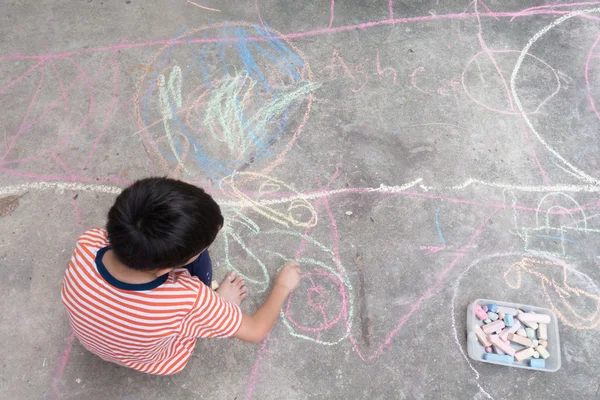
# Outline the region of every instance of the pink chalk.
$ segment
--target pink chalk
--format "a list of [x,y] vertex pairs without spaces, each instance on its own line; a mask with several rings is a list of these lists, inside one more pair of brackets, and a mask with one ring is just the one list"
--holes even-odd
[[481,320],[488,318],[487,314],[484,310],[479,304],[475,304],[475,313],[478,319],[479,318]]
[[513,348],[507,343],[500,339],[498,335],[490,335],[489,334],[488,339],[503,352],[506,354],[513,356],[516,352],[517,351]]
[[493,351],[497,354],[504,355],[505,353],[501,350],[496,345],[492,345]]
[[517,315],[517,317],[521,322],[536,323],[548,324],[552,321],[549,315],[542,314],[526,313],[521,313]]
[[492,352],[492,348],[490,347],[486,347],[485,350],[487,353],[491,353]]
[[517,320],[515,320],[513,325],[512,327],[508,327],[504,329],[500,332],[499,336],[501,339],[506,341],[508,339],[508,335],[511,333],[515,333],[517,330],[521,328],[521,323]]
[[486,335],[499,332],[505,327],[505,324],[503,320],[497,320],[495,321],[483,326],[482,329]]

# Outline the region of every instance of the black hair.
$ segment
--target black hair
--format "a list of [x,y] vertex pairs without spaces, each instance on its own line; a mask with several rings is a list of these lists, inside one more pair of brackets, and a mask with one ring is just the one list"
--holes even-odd
[[110,246],[119,260],[129,267],[138,270],[150,270],[180,266],[209,246],[215,239],[224,221],[219,205],[202,188],[174,179],[156,177],[139,180],[124,190],[118,197],[108,213],[107,229]]

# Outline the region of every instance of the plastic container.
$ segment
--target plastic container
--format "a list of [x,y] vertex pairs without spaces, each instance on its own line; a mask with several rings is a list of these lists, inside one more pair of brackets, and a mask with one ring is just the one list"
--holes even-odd
[[[560,344],[557,315],[549,309],[515,303],[484,299],[477,299],[467,307],[467,348],[469,357],[474,360],[492,364],[549,372],[555,372],[561,368],[561,359]],[[529,366],[529,360],[516,361],[512,364],[508,364],[492,361],[483,360],[485,349],[478,341],[474,331],[474,324],[482,326],[483,322],[476,317],[474,309],[475,304],[482,306],[490,304],[493,303],[500,307],[518,308],[526,312],[532,312],[551,316],[551,321],[548,325],[548,345],[547,350],[551,356],[546,361],[546,368],[533,368]],[[520,349],[523,346],[512,344],[510,345],[516,349]]]

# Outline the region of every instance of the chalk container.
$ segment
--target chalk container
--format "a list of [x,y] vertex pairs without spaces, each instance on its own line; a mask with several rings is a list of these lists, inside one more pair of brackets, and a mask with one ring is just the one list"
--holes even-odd
[[[485,299],[477,299],[467,307],[467,349],[469,357],[473,360],[497,365],[549,372],[555,372],[559,370],[561,366],[561,358],[558,322],[557,316],[552,310],[544,308],[521,304]],[[534,368],[529,366],[529,360],[516,361],[512,364],[508,364],[492,361],[483,360],[485,349],[478,341],[473,328],[475,324],[482,326],[482,322],[476,317],[475,310],[475,304],[482,306],[492,303],[498,306],[520,309],[526,312],[531,312],[549,315],[552,321],[548,325],[548,345],[547,350],[551,355],[546,361],[546,368]],[[515,349],[520,347],[511,344]]]

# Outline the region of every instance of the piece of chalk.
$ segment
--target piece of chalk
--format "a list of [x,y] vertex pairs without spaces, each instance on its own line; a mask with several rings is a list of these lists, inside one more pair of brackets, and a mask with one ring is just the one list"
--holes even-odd
[[540,340],[539,342],[539,346],[540,345],[546,348],[548,347],[548,343],[547,340]]
[[534,350],[533,357],[534,358],[538,358],[540,357],[539,352],[535,351]]
[[482,308],[486,313],[490,310],[488,310],[488,307],[489,306],[486,305],[482,306]]
[[474,329],[477,338],[481,344],[485,347],[490,347],[492,344],[488,339],[486,335],[483,331],[479,325],[475,324]]
[[547,332],[547,324],[541,323],[538,325],[537,334],[537,338],[541,340],[546,340],[548,339]]
[[489,335],[489,334],[499,332],[506,326],[502,320],[496,320],[482,327],[483,332]]
[[512,356],[508,355],[503,355],[491,353],[487,353],[483,355],[484,360],[509,364],[513,364],[514,361]]
[[551,320],[550,316],[545,314],[525,313],[519,313],[518,318],[521,322],[549,324]]
[[486,353],[490,353],[492,352],[492,348],[490,347],[486,347],[485,349]]
[[514,354],[514,356],[515,360],[520,361],[533,357],[534,349],[530,348],[526,348],[526,349],[520,351]]
[[489,311],[488,310],[487,316],[488,314],[488,318],[492,321],[495,321],[499,319],[499,315],[493,312]]
[[533,339],[531,340],[532,344],[531,343],[530,347],[537,347],[539,345],[539,341],[537,339]]
[[512,327],[514,324],[514,318],[513,316],[509,314],[505,314],[503,319],[507,327]]
[[488,304],[488,311],[495,312],[493,313],[497,312],[497,305],[493,303],[489,303],[491,304]]
[[498,311],[496,312],[504,312],[505,314],[509,314],[515,316],[516,316],[518,311],[517,310],[516,308],[507,307],[503,306],[498,306],[497,309]]
[[510,333],[508,336],[508,340],[512,342],[520,344],[524,346],[530,347],[532,344],[532,340],[521,336]]
[[499,348],[497,347],[499,346],[493,345],[492,344],[492,348],[494,352],[494,353],[499,354],[506,354]]
[[482,308],[479,304],[475,304],[474,308],[476,316],[481,320],[487,319],[487,311]]
[[534,339],[535,337],[535,333],[534,329],[530,328],[525,328],[526,336],[531,339]]
[[[530,328],[534,329],[534,330],[538,328],[538,324],[535,322],[531,322],[521,321],[525,326]],[[518,310],[517,313],[517,318],[519,318],[519,315],[525,313],[521,310]]]
[[521,326],[520,322],[517,320],[515,320],[513,326],[505,328],[504,330],[500,332],[499,336],[501,339],[506,341],[508,338],[508,334],[517,332],[518,330]]
[[489,335],[488,338],[493,345],[497,346],[500,350],[506,354],[513,356],[515,354],[516,350],[513,348],[507,343],[501,340],[498,335]]
[[520,336],[527,337],[526,331],[525,330],[521,328],[516,331],[516,334]]
[[500,319],[504,320],[505,314],[504,312],[500,311],[497,313],[499,318]]
[[530,367],[534,368],[545,369],[545,360],[543,359],[530,359],[529,363]]
[[489,318],[487,318],[483,320],[484,324],[488,324],[492,322],[493,321]]
[[544,346],[539,346],[534,349],[536,350],[539,354],[541,358],[546,359],[551,356],[550,355],[549,353]]

